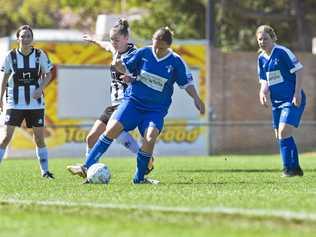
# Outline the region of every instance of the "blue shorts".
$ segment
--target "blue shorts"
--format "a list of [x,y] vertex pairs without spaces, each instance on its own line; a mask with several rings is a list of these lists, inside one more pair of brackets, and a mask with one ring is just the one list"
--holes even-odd
[[301,119],[303,113],[305,108],[306,102],[306,100],[305,95],[302,99],[301,105],[298,107],[292,104],[292,105],[287,107],[281,108],[275,108],[272,112],[273,128],[278,130],[280,122],[281,123],[283,123],[291,125],[297,128],[299,126]]
[[113,114],[112,118],[120,122],[123,126],[125,131],[129,131],[134,129],[137,127],[142,136],[143,136],[145,132],[148,127],[156,127],[161,133],[164,123],[164,119],[166,112],[144,110],[137,107],[137,105],[131,100],[124,100]]

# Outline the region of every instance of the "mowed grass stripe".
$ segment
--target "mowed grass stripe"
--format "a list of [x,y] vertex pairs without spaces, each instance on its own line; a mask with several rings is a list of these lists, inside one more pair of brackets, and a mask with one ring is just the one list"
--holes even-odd
[[152,211],[163,212],[186,213],[211,214],[236,215],[240,216],[255,217],[272,217],[287,220],[314,221],[316,221],[316,213],[297,212],[286,210],[253,209],[240,208],[220,207],[188,208],[190,207],[169,207],[165,206],[145,205],[132,205],[103,203],[81,202],[57,201],[43,201],[21,200],[7,199],[9,200],[0,200],[0,205],[24,205],[29,206],[33,205],[42,206],[48,206],[71,207],[81,207],[101,209],[108,209],[131,210]]

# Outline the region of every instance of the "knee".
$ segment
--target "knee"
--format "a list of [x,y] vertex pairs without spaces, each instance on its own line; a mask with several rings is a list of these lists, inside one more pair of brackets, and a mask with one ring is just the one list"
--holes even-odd
[[144,138],[144,144],[153,145],[154,145],[157,139],[158,135],[159,134],[152,133],[148,133],[150,134],[146,134],[146,136]]
[[93,142],[93,138],[94,138],[93,134],[89,133],[86,137],[85,141],[86,141],[87,144],[89,144]]
[[285,128],[281,128],[283,129],[279,129],[278,134],[278,139],[283,139],[291,136],[291,131]]

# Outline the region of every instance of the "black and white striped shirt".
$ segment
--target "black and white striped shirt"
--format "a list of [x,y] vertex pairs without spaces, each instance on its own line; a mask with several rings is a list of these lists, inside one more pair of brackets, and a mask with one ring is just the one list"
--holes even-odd
[[[116,70],[112,65],[110,68],[112,81],[111,82],[111,89],[110,87],[111,93],[111,100],[112,106],[114,106],[120,104],[124,97],[124,93],[128,85],[120,79],[120,77],[122,74]],[[133,52],[136,51],[136,48],[133,43],[129,43],[126,51],[122,53],[115,52],[113,56],[113,60],[114,60],[126,57],[127,56]]]
[[[6,109],[43,109],[45,106],[43,95],[40,99],[36,100],[32,98],[32,94],[38,86],[37,78],[32,78],[36,69],[36,65],[39,65],[39,73],[48,73],[53,67],[47,55],[42,50],[33,48],[31,52],[27,55],[24,55],[17,49],[10,50],[6,57],[0,71],[10,75],[7,85],[6,96]],[[38,56],[36,56],[36,50]]]

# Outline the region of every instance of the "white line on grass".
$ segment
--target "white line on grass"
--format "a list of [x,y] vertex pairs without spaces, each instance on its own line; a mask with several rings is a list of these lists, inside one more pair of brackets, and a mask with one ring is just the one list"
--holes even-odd
[[316,221],[316,213],[297,212],[284,210],[253,209],[241,208],[217,207],[192,208],[186,207],[169,207],[165,206],[143,205],[114,204],[107,204],[87,202],[78,202],[56,201],[41,201],[21,200],[9,199],[7,200],[0,200],[0,204],[30,205],[47,206],[75,207],[85,207],[96,208],[109,209],[132,210],[155,211],[164,212],[187,213],[212,214],[216,214],[237,215],[255,217],[274,217],[282,219],[291,220]]

